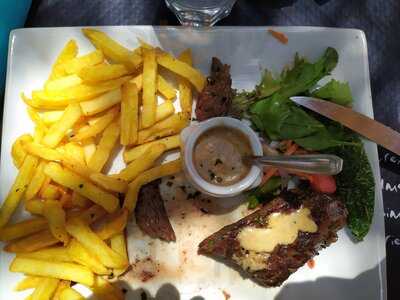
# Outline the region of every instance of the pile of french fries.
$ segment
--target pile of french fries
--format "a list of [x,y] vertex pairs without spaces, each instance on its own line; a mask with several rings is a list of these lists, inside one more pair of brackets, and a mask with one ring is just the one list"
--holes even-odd
[[[192,66],[191,50],[186,50],[177,58],[142,41],[137,49],[129,50],[101,31],[83,28],[83,33],[97,49],[87,54],[78,56],[78,46],[74,40],[70,40],[61,51],[42,90],[33,91],[30,99],[22,93],[21,98],[27,105],[27,111],[35,126],[34,134],[23,134],[15,140],[11,152],[14,164],[20,171],[0,209],[0,240],[7,243],[3,250],[17,254],[10,266],[10,271],[23,273],[26,277],[14,288],[18,291],[34,289],[28,299],[84,299],[73,287],[72,282],[85,285],[100,299],[124,299],[124,294],[107,279],[120,276],[129,266],[125,235],[125,229],[129,215],[134,210],[140,187],[158,178],[176,173],[182,169],[180,159],[161,164],[156,162],[165,151],[180,148],[179,132],[189,124],[192,111],[192,93],[204,89],[205,77]],[[123,158],[127,166],[116,174],[107,174],[107,166],[113,159],[115,150],[123,146]],[[20,204],[33,216],[29,219],[11,224],[10,219]],[[159,73],[161,69],[176,75],[177,83],[174,87]],[[181,112],[176,112],[173,103],[177,97],[178,89]],[[158,94],[165,100],[158,105]]]

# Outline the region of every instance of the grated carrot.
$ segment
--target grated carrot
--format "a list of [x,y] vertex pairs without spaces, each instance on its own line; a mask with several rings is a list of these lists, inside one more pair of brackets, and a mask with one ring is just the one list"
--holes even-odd
[[288,38],[284,33],[277,31],[269,29],[268,32],[276,39],[283,44],[287,44],[288,42]]
[[[264,168],[265,175],[264,173],[261,183],[261,185],[265,184],[269,179],[275,175],[278,170],[277,168],[273,167],[267,167],[269,168]],[[284,154],[285,155],[289,155],[289,156],[295,153],[297,150],[299,146],[296,144],[291,140],[284,141],[286,142],[287,148]]]
[[265,174],[263,176],[261,183],[261,185],[265,184],[271,177],[273,177],[278,170],[277,168],[273,167],[267,167],[269,168],[264,168]]

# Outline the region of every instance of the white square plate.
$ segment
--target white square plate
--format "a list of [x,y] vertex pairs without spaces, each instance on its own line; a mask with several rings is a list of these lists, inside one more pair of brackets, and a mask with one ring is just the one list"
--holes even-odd
[[[156,264],[157,274],[153,279],[143,283],[131,273],[124,277],[129,291],[127,299],[140,299],[140,289],[143,288],[158,299],[180,299],[193,299],[203,299],[224,299],[223,291],[229,293],[232,299],[372,299],[385,299],[385,249],[383,212],[381,192],[377,183],[374,220],[372,228],[363,242],[354,244],[345,230],[340,231],[338,242],[321,252],[315,259],[316,264],[313,269],[304,266],[291,276],[281,288],[264,289],[248,279],[243,280],[237,273],[224,265],[206,257],[196,255],[196,247],[203,236],[227,223],[236,220],[240,217],[236,211],[215,225],[213,217],[188,214],[184,222],[172,217],[171,221],[176,230],[178,243],[170,244],[156,241],[149,245],[149,239],[145,237],[131,223],[129,231],[129,248],[131,261],[140,256],[151,255]],[[358,30],[305,27],[279,27],[275,29],[285,33],[289,39],[288,45],[280,44],[267,32],[267,28],[255,27],[218,27],[202,30],[166,27],[137,26],[99,27],[129,48],[138,46],[137,37],[176,54],[186,48],[192,48],[195,66],[208,75],[211,57],[216,55],[225,63],[230,64],[234,89],[252,89],[259,79],[261,69],[265,67],[277,73],[286,65],[292,62],[296,52],[312,61],[318,58],[328,46],[336,48],[339,53],[339,63],[333,74],[336,79],[349,81],[355,101],[355,109],[373,118],[366,39],[364,33]],[[33,127],[25,111],[25,106],[18,96],[21,91],[28,92],[41,86],[49,74],[50,67],[63,45],[71,38],[77,39],[81,54],[94,49],[77,27],[66,28],[44,28],[15,30],[11,33],[10,38],[4,112],[0,173],[0,199],[4,199],[17,173],[10,155],[11,146],[16,137],[25,132],[32,132]],[[23,299],[28,293],[15,293],[11,289],[22,276],[8,271],[8,267],[13,255],[0,251],[0,299]],[[365,146],[374,170],[376,184],[380,178],[376,145],[366,141]],[[118,162],[113,167],[120,168],[122,163]],[[204,230],[195,235],[201,226]],[[21,213],[15,218],[22,218]]]

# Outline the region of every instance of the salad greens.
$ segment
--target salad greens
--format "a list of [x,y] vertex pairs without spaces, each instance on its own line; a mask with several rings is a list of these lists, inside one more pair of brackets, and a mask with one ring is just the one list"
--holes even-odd
[[343,170],[336,176],[337,188],[337,193],[344,202],[349,213],[347,223],[347,225],[355,239],[361,241],[367,235],[372,219],[374,211],[375,187],[373,174],[367,156],[360,138],[349,130],[345,129],[348,135],[356,145],[352,147],[335,147],[324,151],[325,153],[334,154],[344,159]]
[[320,98],[334,102],[340,105],[350,106],[352,102],[352,97],[350,87],[347,82],[340,82],[334,79],[333,79],[324,86],[313,92],[312,96]]
[[252,209],[256,208],[259,204],[263,202],[271,199],[275,196],[277,191],[281,187],[282,181],[281,177],[277,176],[273,176],[263,185],[257,188],[250,193],[248,200],[248,209]]
[[[325,153],[333,153],[343,158],[344,162],[344,169],[337,177],[337,192],[343,200],[349,212],[348,226],[354,236],[358,240],[362,240],[367,233],[371,224],[374,206],[374,180],[368,160],[360,139],[357,135],[335,122],[331,121],[298,106],[288,98],[297,95],[310,95],[350,107],[352,103],[351,91],[348,83],[343,83],[333,79],[318,89],[311,91],[322,78],[329,74],[336,66],[338,62],[338,54],[336,50],[328,47],[322,56],[314,64],[296,54],[293,67],[282,72],[279,76],[275,77],[267,69],[262,75],[261,81],[251,93],[243,91],[236,94],[232,102],[230,114],[239,117],[246,117],[251,120],[255,128],[271,140],[277,141],[284,140],[292,140],[303,148],[312,151],[319,151]],[[260,198],[271,193],[269,189],[276,190],[278,182],[275,178],[270,185],[256,189],[250,196],[249,206],[254,207],[260,202]],[[262,188],[269,192],[262,193]]]

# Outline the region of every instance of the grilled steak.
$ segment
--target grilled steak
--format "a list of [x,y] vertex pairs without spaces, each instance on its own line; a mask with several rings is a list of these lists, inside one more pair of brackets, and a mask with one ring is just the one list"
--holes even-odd
[[[219,231],[213,234],[200,243],[198,251],[199,253],[223,260],[251,278],[260,285],[268,287],[279,286],[294,272],[314,256],[318,255],[318,251],[328,246],[337,240],[337,231],[345,226],[347,215],[347,211],[341,201],[328,195],[315,193],[307,194],[298,191],[294,194],[287,193],[275,199],[257,211],[233,224],[226,226]],[[273,213],[290,214],[299,210],[307,208],[309,213],[309,219],[317,225],[315,232],[306,232],[299,230],[294,241],[288,245],[277,244],[271,252],[257,251],[244,249],[239,241],[239,235],[244,228],[267,228],[270,217]]]
[[164,205],[164,203],[161,197],[159,188],[160,180],[157,180],[143,186],[140,190],[138,197],[138,201],[135,210],[135,215],[137,224],[142,231],[153,238],[158,238],[167,241],[175,241],[176,239],[174,231],[169,221]]
[[211,74],[207,79],[207,85],[199,95],[196,106],[196,116],[199,121],[202,121],[214,117],[226,115],[230,107],[232,98],[234,93],[231,87],[232,83],[230,72],[230,66],[222,63],[217,57],[212,57]]

